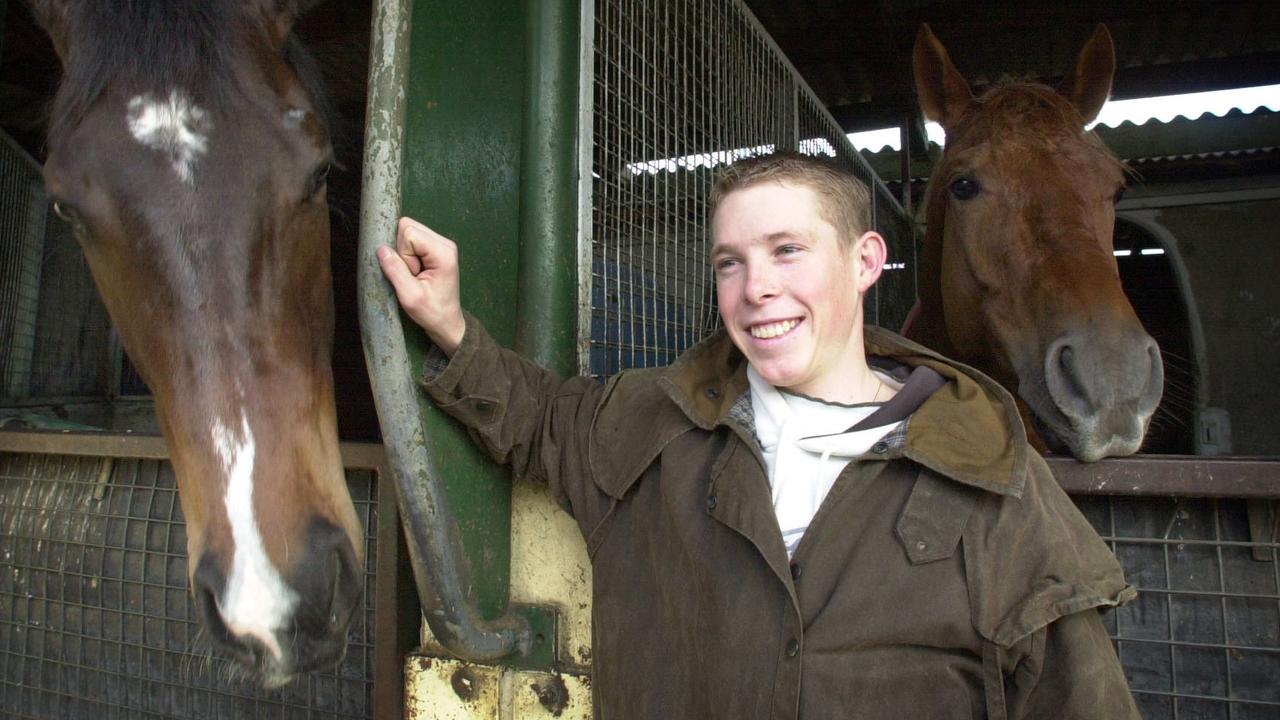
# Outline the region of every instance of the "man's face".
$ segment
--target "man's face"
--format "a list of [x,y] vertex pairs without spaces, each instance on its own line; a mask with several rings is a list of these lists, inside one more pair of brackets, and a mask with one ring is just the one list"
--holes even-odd
[[[878,276],[883,259],[883,241],[873,233],[864,234],[852,247],[845,250],[834,227],[820,216],[815,192],[804,186],[764,183],[733,192],[721,201],[714,216],[711,260],[716,275],[719,310],[731,338],[763,379],[771,384],[816,398],[842,402],[848,384],[866,368],[861,329],[862,320],[861,295]],[[880,262],[868,261],[862,245],[867,241],[880,243]]]

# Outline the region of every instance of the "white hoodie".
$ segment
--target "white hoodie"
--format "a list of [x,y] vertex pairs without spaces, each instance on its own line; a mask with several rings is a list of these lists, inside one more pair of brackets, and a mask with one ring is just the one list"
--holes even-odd
[[[748,372],[756,434],[761,444],[772,492],[772,500],[789,558],[793,554],[816,512],[841,472],[851,459],[866,454],[875,443],[901,424],[902,420],[853,432],[844,432],[880,408],[879,402],[851,406],[825,402],[780,391],[765,381],[749,365]],[[882,373],[874,371],[881,381],[894,388],[899,384]]]

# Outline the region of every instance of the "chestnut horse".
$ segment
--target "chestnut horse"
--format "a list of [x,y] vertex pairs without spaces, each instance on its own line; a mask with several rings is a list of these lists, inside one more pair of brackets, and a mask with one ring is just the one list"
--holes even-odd
[[1143,329],[1121,287],[1113,251],[1114,202],[1124,190],[1124,166],[1084,127],[1096,116],[1109,95],[1115,62],[1111,36],[1100,24],[1060,88],[1004,81],[976,98],[927,24],[918,33],[913,58],[916,89],[924,115],[944,127],[947,144],[927,187],[927,226],[919,268],[919,303],[905,334],[992,376],[1017,396],[1024,415],[1048,448],[1088,461],[1137,452],[1162,393],[1163,367],[1157,344]]
[[363,533],[346,486],[339,452],[330,358],[333,318],[325,180],[331,154],[327,127],[290,35],[298,4],[287,0],[130,0],[35,0],[35,16],[50,36],[65,71],[52,105],[45,178],[57,213],[71,224],[124,346],[155,396],[157,415],[170,450],[187,528],[189,577],[202,622],[215,643],[267,686],[280,686],[300,672],[335,663],[345,651],[347,629],[363,587]]

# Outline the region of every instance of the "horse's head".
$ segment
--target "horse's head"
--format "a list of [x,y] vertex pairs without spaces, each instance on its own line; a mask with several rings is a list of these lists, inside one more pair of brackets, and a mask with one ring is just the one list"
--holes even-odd
[[1081,52],[1074,70],[1057,90],[1038,84],[1001,83],[976,98],[927,25],[919,33],[913,53],[916,88],[925,116],[940,123],[946,131],[946,147],[930,181],[927,200],[928,225],[920,272],[921,313],[914,336],[984,370],[1020,396],[1047,445],[1087,461],[1136,452],[1162,392],[1163,372],[1159,351],[1138,320],[1121,287],[1113,251],[1114,202],[1124,188],[1123,167],[1084,126],[1096,116],[1109,94],[1115,61],[1110,34],[1101,25]]
[[64,65],[64,77],[54,101],[44,176],[58,213],[72,225],[125,348],[152,391],[176,472],[187,528],[190,578],[203,621],[213,640],[270,685],[284,683],[296,673],[336,661],[344,651],[347,626],[363,589],[363,534],[347,490],[338,448],[330,356],[333,320],[325,178],[331,154],[327,127],[288,38],[296,7],[287,1],[36,2],[36,10]]

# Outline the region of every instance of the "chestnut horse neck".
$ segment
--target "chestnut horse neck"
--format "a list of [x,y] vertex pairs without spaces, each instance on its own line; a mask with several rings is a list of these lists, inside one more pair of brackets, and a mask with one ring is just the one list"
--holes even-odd
[[1123,167],[1085,127],[1099,112],[1109,93],[1116,60],[1109,32],[1100,25],[1080,53],[1075,66],[1059,89],[1027,83],[1002,83],[976,98],[939,41],[925,25],[918,35],[912,58],[916,87],[925,116],[939,122],[947,133],[946,148],[927,189],[927,230],[920,262],[920,304],[909,330],[911,337],[987,372],[1018,397],[1025,421],[1050,448],[1068,451],[1083,461],[1133,453],[1139,448],[1163,387],[1163,369],[1158,348],[1139,322],[1121,286],[1113,252],[1114,202],[1124,187]]

